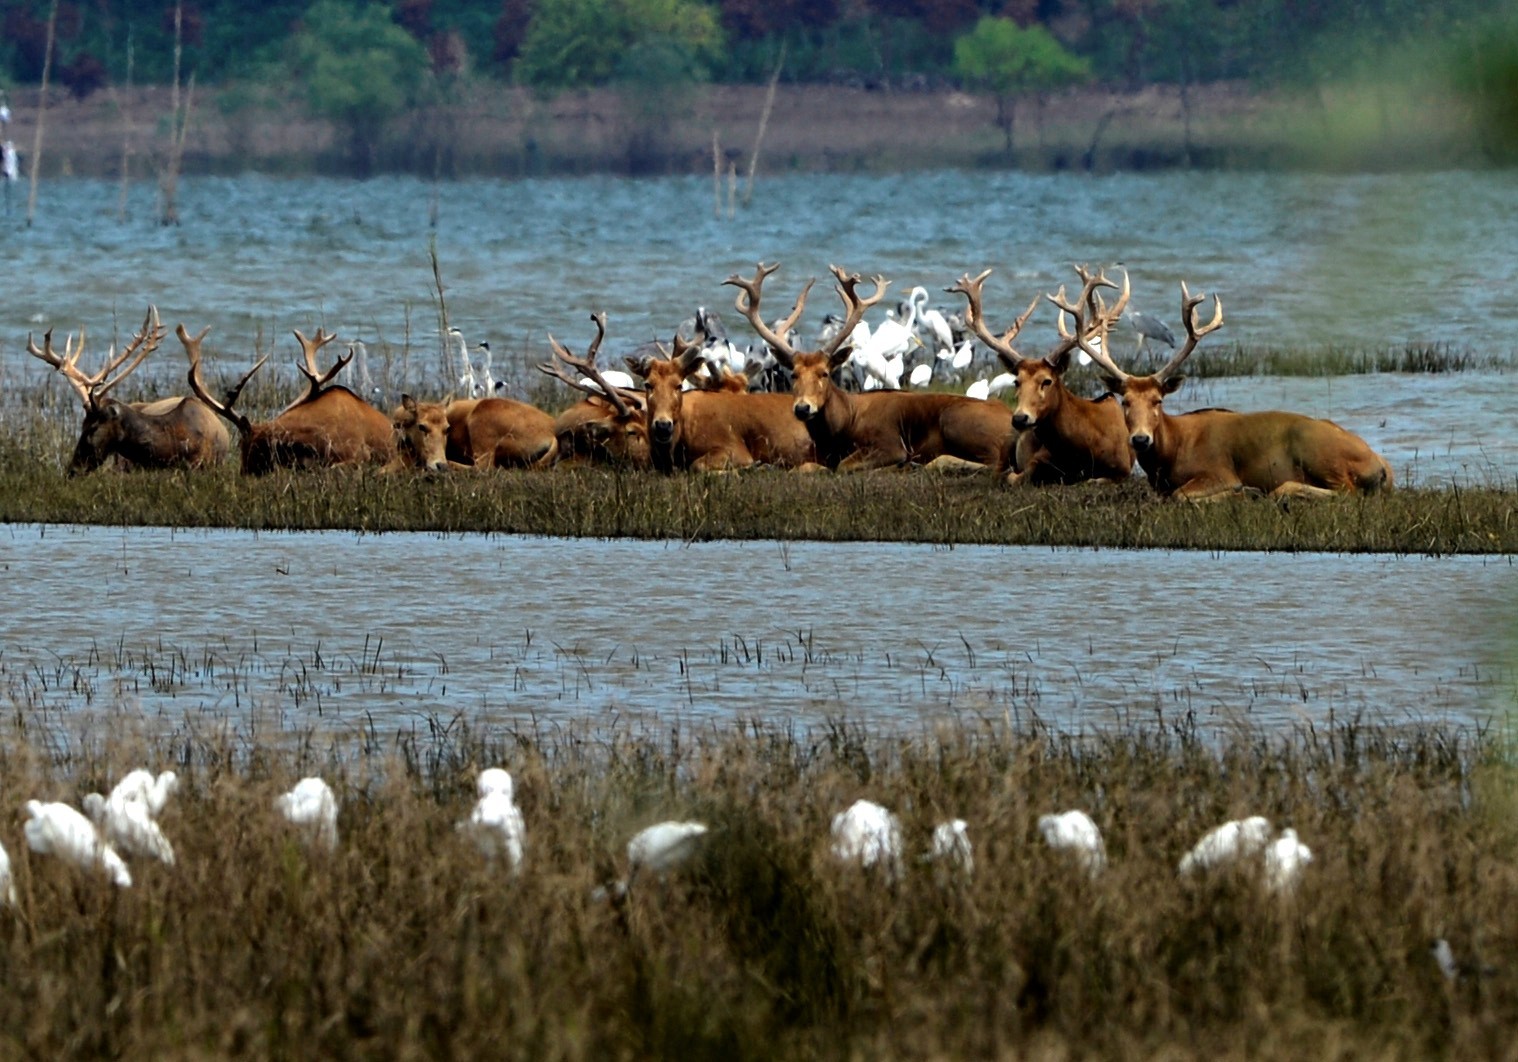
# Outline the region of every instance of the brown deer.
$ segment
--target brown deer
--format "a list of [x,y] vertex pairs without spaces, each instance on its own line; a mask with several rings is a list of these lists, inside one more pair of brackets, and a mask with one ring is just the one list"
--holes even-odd
[[268,422],[255,423],[233,408],[245,385],[267,360],[265,355],[226,393],[225,403],[209,396],[201,378],[201,346],[210,326],[192,338],[181,323],[175,330],[189,358],[188,378],[192,391],[203,402],[238,429],[240,437],[242,473],[261,476],[279,468],[306,468],[369,463],[386,465],[394,454],[393,427],[388,417],[341,385],[325,387],[353,356],[351,352],[324,374],[316,366],[315,353],[336,337],[320,331],[309,341],[298,329],[294,333],[301,346],[304,364],[299,366],[308,383],[308,391]]
[[[1011,344],[1040,303],[1038,299],[999,337],[987,327],[982,310],[982,287],[990,269],[971,279],[967,274],[946,291],[962,293],[967,299],[966,322],[1015,376],[1016,403],[1011,425],[1018,433],[1007,483],[1037,485],[1074,483],[1092,479],[1123,481],[1131,476],[1134,458],[1120,404],[1111,394],[1092,401],[1067,389],[1064,378],[1080,336],[1090,336],[1104,322],[1096,317],[1096,289],[1103,286],[1115,287],[1102,275],[1081,271],[1082,291],[1074,306],[1075,334],[1064,334],[1051,352],[1040,358],[1023,357]],[[1114,310],[1104,312],[1114,321],[1127,301],[1127,288]],[[1065,298],[1062,287],[1057,299]]]
[[1181,282],[1181,315],[1187,334],[1184,344],[1157,373],[1135,377],[1121,370],[1110,357],[1106,341],[1095,347],[1082,338],[1081,347],[1106,373],[1107,385],[1121,397],[1127,429],[1138,460],[1154,489],[1162,495],[1204,501],[1247,490],[1273,495],[1319,497],[1339,493],[1372,492],[1394,486],[1391,466],[1361,438],[1330,421],[1282,411],[1240,413],[1222,409],[1204,409],[1173,416],[1163,410],[1163,400],[1185,381],[1177,371],[1205,336],[1223,326],[1222,302],[1214,295],[1212,320],[1202,325],[1199,310],[1207,295],[1192,295]]
[[446,410],[448,424],[447,451],[449,463],[479,469],[502,468],[548,468],[556,462],[558,449],[553,416],[527,403],[507,398],[460,399],[449,403]]
[[779,268],[760,263],[752,280],[734,274],[723,283],[739,288],[736,305],[778,359],[793,374],[792,405],[794,415],[805,424],[815,444],[818,462],[843,472],[925,463],[941,468],[982,467],[1004,472],[1009,463],[1013,435],[1011,411],[1001,403],[948,394],[892,391],[848,392],[836,385],[833,375],[848,360],[847,340],[867,309],[880,301],[889,282],[876,276],[873,293],[865,299],[856,292],[862,278],[831,265],[847,315],[835,338],[822,350],[798,353],[787,339],[803,311],[811,282],[803,288],[789,316],[772,328],[760,314],[762,283]]
[[164,332],[155,307],[150,305],[142,327],[120,354],[109,353],[105,363],[93,376],[83,372],[77,364],[86,342],[82,329],[77,344],[66,338],[64,355],[54,351],[51,330],[45,333],[41,350],[29,334],[27,352],[55,368],[68,382],[84,405],[84,418],[79,438],[67,468],[69,476],[93,470],[113,456],[122,468],[198,468],[212,466],[224,460],[229,446],[229,433],[214,412],[193,396],[165,398],[154,402],[122,403],[108,395],[160,345]]
[[675,336],[672,355],[625,359],[633,372],[645,380],[646,414],[654,467],[662,471],[687,468],[699,471],[730,471],[763,464],[786,468],[816,467],[816,451],[808,428],[793,414],[793,400],[789,395],[747,392],[747,378],[733,373],[714,378],[716,390],[684,390],[685,381],[696,376],[703,365],[700,347]]
[[[554,422],[558,460],[571,463],[603,464],[622,467],[647,468],[652,460],[643,394],[610,384],[595,365],[595,359],[605,335],[605,313],[591,314],[599,332],[583,357],[576,357],[550,336],[555,360],[538,364],[538,370],[589,396],[558,415]],[[570,367],[582,375],[569,373]]]
[[390,472],[409,469],[436,471],[448,469],[447,448],[449,425],[446,408],[440,403],[420,403],[410,394],[401,394],[401,406],[392,411],[391,420],[394,432],[394,455],[381,471]]

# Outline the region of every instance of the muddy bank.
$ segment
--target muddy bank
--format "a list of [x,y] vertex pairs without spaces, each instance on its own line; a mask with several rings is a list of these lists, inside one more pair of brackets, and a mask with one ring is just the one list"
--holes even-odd
[[[1117,170],[1180,166],[1337,169],[1437,168],[1482,164],[1468,110],[1455,101],[1379,88],[1285,96],[1231,84],[1193,88],[1183,96],[1175,87],[1150,87],[1131,94],[1089,88],[1017,103],[1013,151],[1007,153],[994,97],[952,90],[886,91],[837,86],[780,86],[760,151],[760,172],[845,172],[957,167]],[[374,171],[446,176],[582,173],[711,173],[716,168],[744,179],[754,147],[766,94],[762,86],[708,86],[654,96],[621,94],[606,88],[545,98],[517,88],[479,84],[451,104],[418,109],[393,120],[371,152]],[[185,145],[185,173],[352,173],[361,167],[345,130],[306,115],[300,103],[264,86],[233,85],[198,92]],[[41,174],[153,175],[167,157],[170,96],[167,88],[100,91],[82,101],[51,93],[47,110]],[[9,133],[21,151],[24,182],[36,124],[38,91],[12,93],[15,118]]]

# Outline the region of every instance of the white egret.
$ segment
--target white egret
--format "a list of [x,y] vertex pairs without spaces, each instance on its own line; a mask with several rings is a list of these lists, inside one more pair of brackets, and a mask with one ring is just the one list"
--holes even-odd
[[449,327],[448,332],[449,341],[453,346],[459,361],[461,371],[457,382],[465,398],[477,397],[477,382],[469,354],[467,343],[461,330],[456,327]]
[[901,875],[902,845],[900,823],[895,815],[880,805],[861,799],[833,818],[831,824],[832,852],[838,859],[868,867],[881,866],[889,879],[895,880]]
[[110,800],[138,800],[146,805],[151,816],[155,818],[162,812],[168,800],[178,789],[178,775],[172,770],[162,772],[156,776],[144,769],[135,769],[123,777],[110,793]]
[[1190,875],[1197,871],[1207,871],[1220,866],[1258,855],[1269,841],[1271,830],[1268,820],[1261,816],[1252,816],[1244,819],[1228,821],[1205,834],[1179,863],[1179,874]]
[[916,316],[915,305],[908,308],[907,323],[889,317],[870,331],[862,320],[852,334],[854,345],[851,360],[886,387],[898,388],[905,357],[911,350],[922,345],[913,328]]
[[94,825],[77,809],[62,803],[31,800],[24,805],[29,817],[24,829],[28,845],[35,853],[53,855],[86,870],[104,870],[118,887],[130,887],[132,883],[130,872],[120,856],[98,833]]
[[932,363],[924,362],[915,366],[910,373],[908,380],[909,385],[913,387],[925,387],[932,381]]
[[511,872],[516,874],[523,860],[525,845],[525,821],[514,801],[514,785],[511,775],[503,769],[491,768],[481,772],[477,781],[478,800],[469,818],[457,825],[459,829],[471,833],[482,852],[490,859],[504,856]]
[[1450,945],[1447,940],[1441,937],[1434,940],[1430,947],[1430,952],[1441,972],[1447,981],[1454,982],[1459,980],[1461,972]]
[[[630,373],[620,370],[603,368],[599,370],[601,377],[605,380],[606,384],[614,388],[632,390],[641,390],[641,385]],[[589,388],[600,391],[600,384],[586,376],[581,376],[578,381],[582,388]]]
[[665,821],[641,830],[630,839],[626,849],[629,868],[629,881],[642,872],[651,872],[662,876],[681,865],[694,854],[701,838],[710,831],[705,824],[694,821]]
[[0,902],[13,907],[17,905],[17,895],[14,883],[10,859],[8,854],[3,845],[0,845]]
[[972,382],[966,390],[967,397],[979,399],[985,399],[989,397],[989,388],[990,380],[983,378]]
[[928,858],[934,863],[946,868],[951,868],[968,879],[973,873],[974,863],[972,846],[968,836],[966,820],[952,819],[938,824],[934,829],[931,848]]
[[338,842],[337,820],[338,806],[336,798],[329,786],[320,777],[305,777],[290,791],[277,798],[275,806],[284,818],[307,833],[312,842],[329,850],[335,849]]
[[1264,849],[1264,867],[1265,883],[1268,890],[1274,893],[1288,893],[1294,891],[1306,866],[1313,860],[1311,850],[1299,841],[1296,830],[1289,828],[1283,830],[1279,837]]
[[378,388],[374,386],[367,364],[367,347],[361,340],[355,340],[347,344],[351,363],[343,369],[344,376],[353,382],[352,389],[367,401],[372,401]]
[[974,350],[974,343],[973,339],[967,339],[955,347],[946,347],[939,350],[936,355],[938,359],[950,362],[950,367],[956,371],[961,371],[969,367],[973,360]]
[[1060,814],[1044,814],[1038,821],[1039,828],[1047,844],[1052,848],[1071,853],[1084,865],[1090,876],[1096,877],[1106,866],[1106,857],[1103,840],[1099,829],[1093,821],[1084,811],[1071,810]]
[[492,351],[488,341],[481,341],[474,349],[482,355],[482,379],[478,385],[479,389],[478,396],[487,398],[496,397],[498,382],[493,378],[492,365]]
[[1002,372],[991,378],[987,385],[987,397],[997,395],[1007,390],[1015,388],[1017,381],[1016,374],[1009,372]]
[[110,845],[126,856],[158,859],[167,865],[174,866],[175,858],[172,846],[155,820],[147,802],[132,795],[118,796],[114,791],[109,799],[98,793],[88,793],[84,799],[85,809],[99,831]]
[[929,292],[923,286],[914,286],[908,294],[908,300],[915,312],[915,319],[930,331],[935,341],[935,348],[954,348],[954,337],[951,325],[941,311],[927,307]]

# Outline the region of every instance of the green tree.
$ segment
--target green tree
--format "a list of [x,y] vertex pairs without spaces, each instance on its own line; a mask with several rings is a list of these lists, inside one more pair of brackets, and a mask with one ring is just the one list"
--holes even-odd
[[[553,89],[631,81],[644,86],[657,81],[686,82],[704,77],[722,53],[723,40],[717,10],[701,0],[539,0],[517,59],[517,78],[530,85]],[[628,58],[636,57],[636,69],[629,69]]]
[[1028,93],[1042,94],[1057,88],[1084,80],[1090,75],[1087,61],[1070,53],[1042,25],[1023,29],[1008,18],[987,16],[980,19],[972,31],[956,39],[954,47],[954,69],[957,75],[972,84],[984,87],[997,97],[996,125],[1004,132],[1006,154],[1010,156],[1013,150],[1017,95]]
[[347,135],[352,163],[359,174],[370,173],[386,124],[415,101],[429,74],[429,61],[423,46],[394,22],[388,6],[352,3],[345,0],[319,0],[310,7],[291,43],[290,53],[294,76],[302,87],[309,110],[336,123]]

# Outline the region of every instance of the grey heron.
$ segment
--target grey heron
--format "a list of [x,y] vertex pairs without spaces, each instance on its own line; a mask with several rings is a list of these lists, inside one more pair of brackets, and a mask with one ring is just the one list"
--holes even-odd
[[1125,315],[1125,319],[1139,336],[1137,352],[1142,351],[1147,341],[1152,340],[1163,343],[1171,349],[1176,347],[1175,336],[1169,327],[1160,318],[1131,309]]

